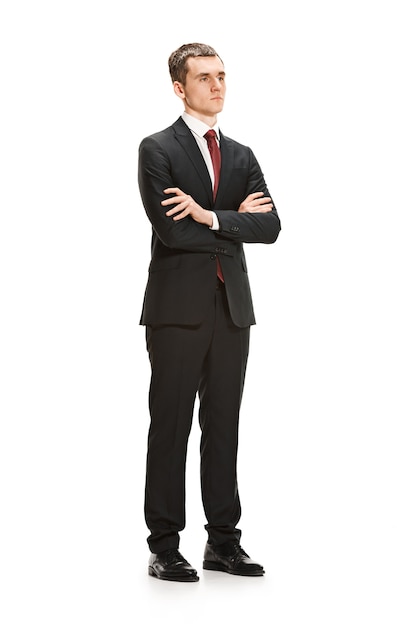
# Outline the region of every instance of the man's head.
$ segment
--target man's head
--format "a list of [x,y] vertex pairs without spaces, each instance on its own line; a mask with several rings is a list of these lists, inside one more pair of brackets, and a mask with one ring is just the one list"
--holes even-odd
[[168,63],[171,79],[173,83],[177,81],[183,85],[185,85],[188,69],[188,61],[190,58],[201,57],[216,57],[220,58],[216,51],[209,45],[198,43],[193,43],[189,44],[184,44],[170,55]]
[[207,45],[194,43],[184,45],[170,55],[169,62],[169,67],[175,93],[183,102],[185,111],[212,127],[217,122],[217,114],[222,110],[226,91],[224,66],[222,61],[213,48]]

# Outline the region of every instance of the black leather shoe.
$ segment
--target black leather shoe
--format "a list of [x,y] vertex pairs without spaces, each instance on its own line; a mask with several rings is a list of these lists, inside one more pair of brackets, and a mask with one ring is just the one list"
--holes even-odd
[[262,565],[254,562],[242,548],[238,542],[228,542],[217,547],[207,542],[204,555],[203,569],[210,570],[221,571],[236,575],[247,576],[261,576],[265,573]]
[[186,560],[177,549],[171,549],[155,554],[152,553],[149,560],[148,573],[152,576],[164,580],[183,582],[194,582],[199,580],[197,573]]

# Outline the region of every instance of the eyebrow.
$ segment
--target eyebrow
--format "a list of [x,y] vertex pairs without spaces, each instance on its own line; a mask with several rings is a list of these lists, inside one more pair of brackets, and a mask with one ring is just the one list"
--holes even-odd
[[[210,76],[210,73],[208,72],[202,72],[196,75],[197,79],[199,77]],[[217,73],[216,72],[216,76],[225,76],[225,71],[221,71]]]

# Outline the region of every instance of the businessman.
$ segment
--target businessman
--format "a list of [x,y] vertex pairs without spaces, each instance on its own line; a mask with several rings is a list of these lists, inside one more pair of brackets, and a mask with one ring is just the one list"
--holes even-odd
[[255,321],[243,247],[244,243],[274,244],[280,231],[280,221],[258,163],[251,149],[223,135],[218,126],[217,115],[222,111],[226,92],[224,64],[215,50],[207,44],[184,44],[170,55],[169,68],[174,92],[182,102],[185,111],[173,125],[142,140],[139,149],[139,188],[144,207],[152,226],[151,260],[140,323],[146,326],[146,339],[151,367],[149,398],[150,419],[145,486],[145,519],[150,532],[148,539],[150,553],[148,573],[161,580],[198,581],[198,573],[179,551],[179,534],[185,527],[185,472],[187,447],[196,398],[199,402],[201,491],[206,521],[207,540],[202,568],[246,576],[263,576],[264,568],[249,557],[240,544],[241,532],[237,527],[241,513],[236,471],[239,415],[248,356],[250,327]]

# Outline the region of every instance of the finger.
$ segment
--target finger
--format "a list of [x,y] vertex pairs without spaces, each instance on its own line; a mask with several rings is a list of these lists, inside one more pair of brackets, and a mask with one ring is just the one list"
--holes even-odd
[[183,212],[178,214],[173,217],[173,221],[178,221],[188,216],[189,214],[189,210],[187,209],[186,208]]
[[182,203],[175,206],[165,213],[167,217],[168,216],[169,217],[186,209],[186,204]]
[[259,198],[253,201],[253,205],[258,206],[256,205],[269,204],[271,203],[271,198],[269,197],[261,197],[263,198]]
[[186,195],[177,187],[173,188],[167,188],[162,191],[166,194],[173,193],[174,193],[178,195]]
[[273,204],[269,203],[271,204],[265,205],[256,205],[258,206],[253,205],[249,207],[246,208],[245,212],[256,213],[270,212],[273,208]]
[[247,201],[251,201],[262,196],[264,196],[264,192],[255,192],[253,193],[248,195],[246,199]]
[[[177,197],[172,199],[170,199],[175,201],[175,206],[170,209],[165,214],[169,216],[184,210],[187,209],[189,213],[191,209],[191,202],[189,197],[187,196],[186,196],[181,198]],[[162,201],[168,204],[169,202],[167,201]],[[171,204],[173,203],[172,201]]]
[[180,195],[182,196],[174,196],[165,200],[161,201],[161,205],[164,206],[169,206],[167,205],[182,203],[186,201],[186,196]]

